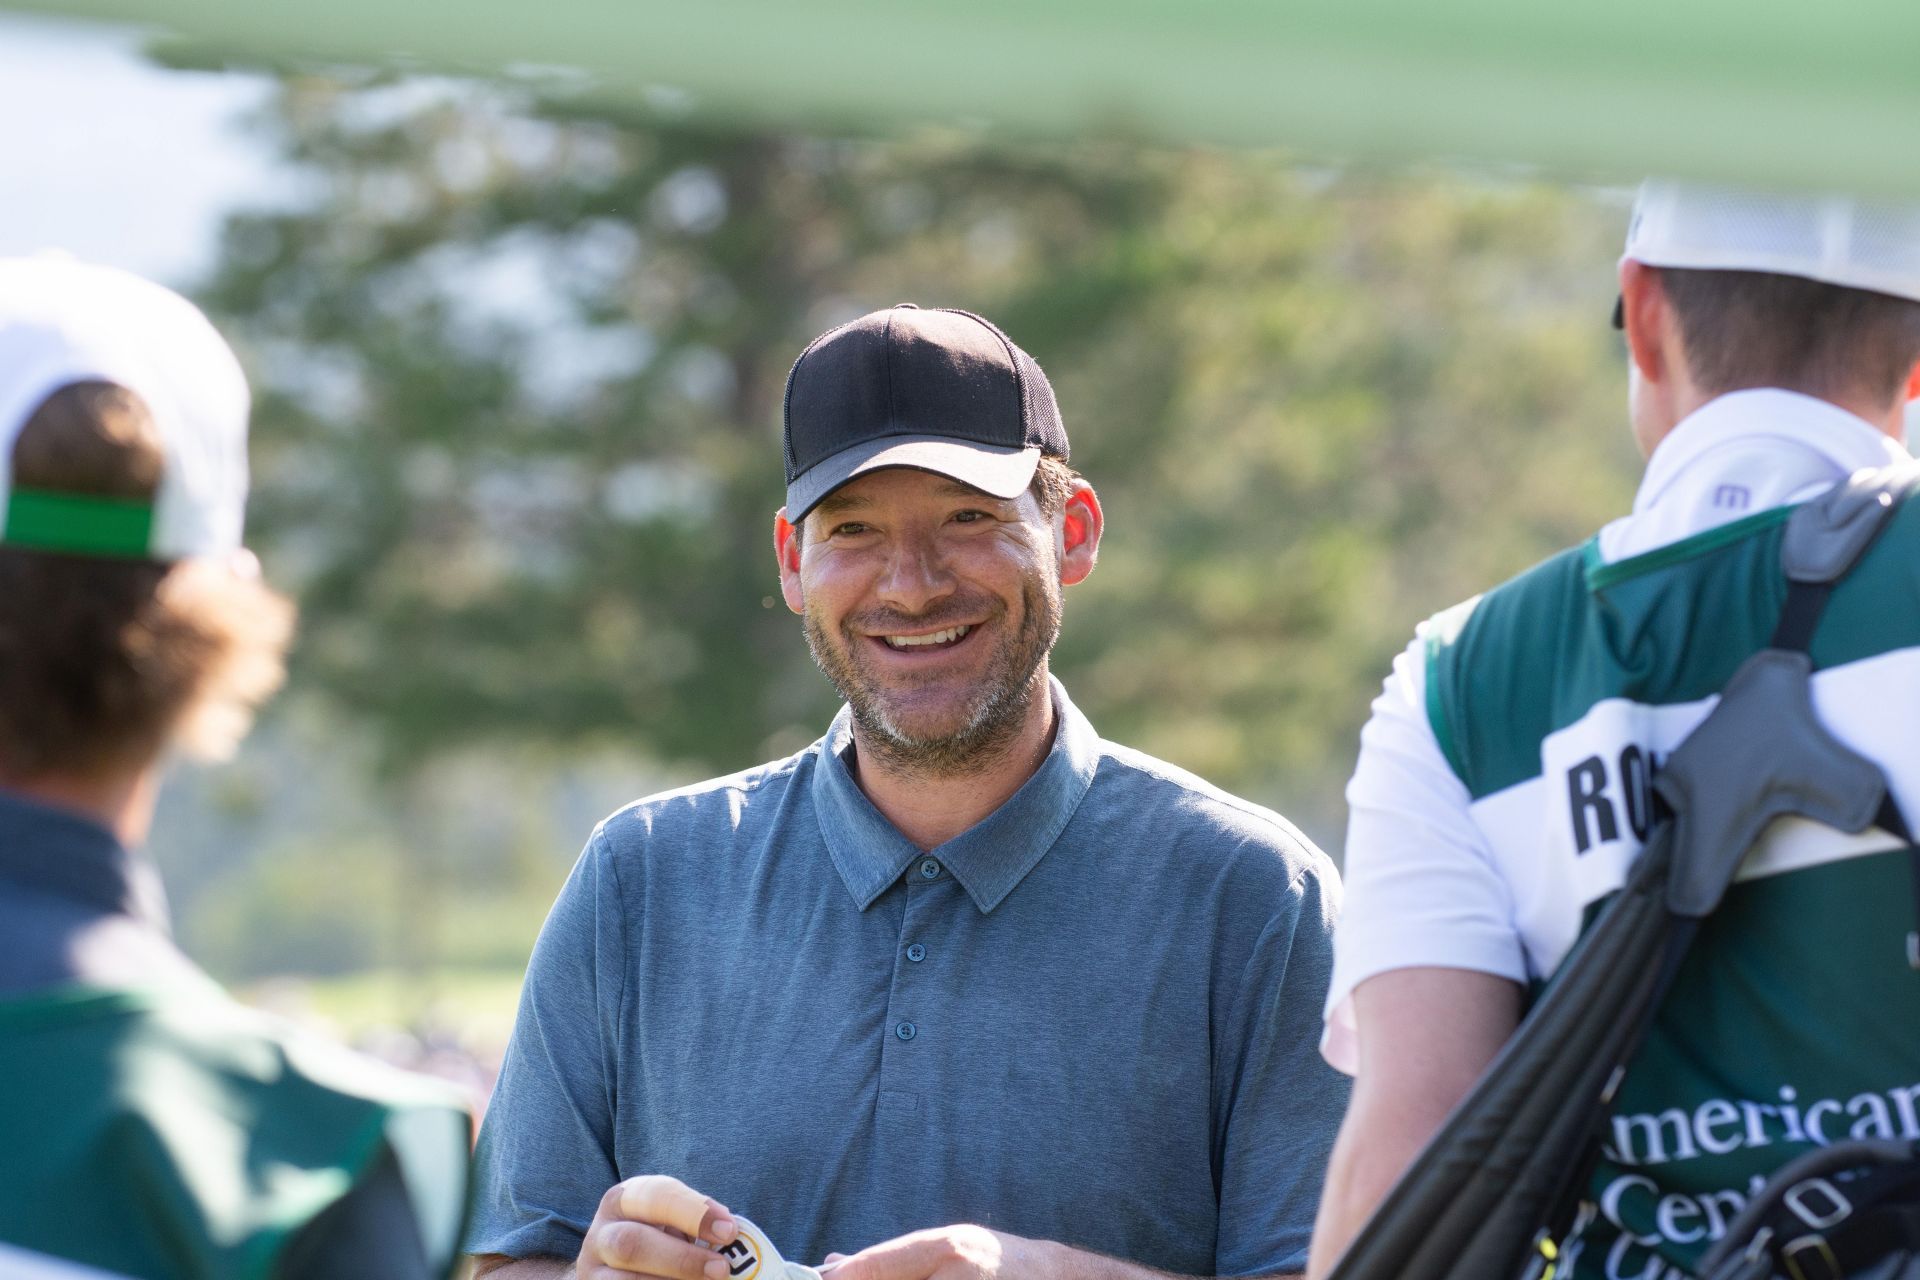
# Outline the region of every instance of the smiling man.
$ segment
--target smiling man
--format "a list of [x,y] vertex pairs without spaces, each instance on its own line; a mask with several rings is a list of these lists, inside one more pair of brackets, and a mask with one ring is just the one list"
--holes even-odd
[[757,1280],[728,1205],[747,1213],[789,1257],[830,1262],[840,1280],[1271,1275],[1299,1272],[1344,1086],[1316,1053],[1338,883],[1327,859],[1281,817],[1098,736],[1047,669],[1065,589],[1093,571],[1104,522],[1095,491],[1073,471],[1053,393],[1037,364],[990,323],[967,313],[896,306],[823,334],[793,366],[786,403],[787,504],[774,523],[781,586],[819,665],[848,703],[820,741],[794,757],[629,806],[597,829],[542,932],[480,1148],[480,1201],[470,1241],[483,1273]]

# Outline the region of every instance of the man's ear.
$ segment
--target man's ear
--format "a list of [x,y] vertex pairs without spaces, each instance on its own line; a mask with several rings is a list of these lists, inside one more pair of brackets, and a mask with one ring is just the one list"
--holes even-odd
[[790,522],[784,507],[776,513],[774,525],[774,544],[783,597],[790,610],[797,614],[804,612],[805,607],[800,578],[800,558],[801,528]]
[[1906,389],[1906,398],[1910,401],[1920,399],[1920,363],[1916,363],[1909,376]]
[[1093,570],[1103,529],[1103,513],[1095,491],[1084,480],[1075,482],[1075,487],[1065,502],[1061,518],[1060,576],[1063,585],[1074,585],[1084,580]]
[[1665,340],[1670,319],[1670,308],[1658,270],[1633,259],[1623,259],[1619,265],[1619,283],[1625,334],[1630,356],[1642,377],[1653,384],[1666,383],[1671,377]]

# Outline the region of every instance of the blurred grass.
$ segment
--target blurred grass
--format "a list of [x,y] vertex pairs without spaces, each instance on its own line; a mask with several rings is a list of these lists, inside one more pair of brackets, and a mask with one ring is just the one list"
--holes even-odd
[[398,1030],[415,1035],[427,1033],[450,1038],[483,1054],[497,1057],[511,1031],[523,973],[519,968],[443,967],[421,972],[384,968],[324,977],[278,976],[237,986],[235,993],[242,1001],[303,1022],[319,1025],[351,1043],[366,1045]]

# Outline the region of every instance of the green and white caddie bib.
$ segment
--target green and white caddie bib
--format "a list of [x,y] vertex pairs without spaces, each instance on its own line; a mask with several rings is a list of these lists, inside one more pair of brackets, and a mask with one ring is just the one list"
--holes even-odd
[[426,1255],[445,1271],[454,1264],[465,1207],[469,1117],[451,1088],[389,1068],[238,1006],[213,989],[122,990],[71,987],[0,1002],[0,1258],[0,1275],[269,1278],[294,1233],[342,1197],[389,1152],[400,1170]]
[[[1615,1102],[1602,1164],[1589,1190],[1598,1215],[1562,1275],[1659,1280],[1698,1257],[1771,1170],[1801,1152],[1842,1137],[1920,1137],[1920,974],[1908,967],[1904,940],[1916,921],[1908,857],[1885,832],[1848,836],[1797,819],[1778,823],[1748,859],[1719,912],[1709,920]],[[1595,909],[1620,885],[1656,814],[1652,781],[1665,758],[1714,706],[1718,691],[1745,658],[1768,643],[1786,593],[1778,552],[1788,509],[1780,506],[1613,564],[1602,563],[1597,541],[1555,557],[1489,594],[1436,617],[1426,630],[1425,700],[1434,738],[1469,797],[1468,811],[1505,879],[1536,977],[1551,972]],[[1836,736],[1881,765],[1904,812],[1920,809],[1920,510],[1908,503],[1882,540],[1836,589],[1811,646],[1815,708]]]

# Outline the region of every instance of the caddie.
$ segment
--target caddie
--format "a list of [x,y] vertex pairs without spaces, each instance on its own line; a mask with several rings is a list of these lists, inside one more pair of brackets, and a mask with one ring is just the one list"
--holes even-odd
[[[1743,660],[1770,643],[1787,592],[1779,545],[1789,511],[1857,471],[1906,461],[1902,425],[1920,357],[1920,205],[1821,195],[1768,195],[1656,179],[1639,192],[1618,273],[1633,432],[1648,462],[1633,509],[1588,540],[1422,625],[1374,703],[1349,791],[1348,898],[1326,1010],[1325,1056],[1356,1079],[1319,1217],[1310,1274],[1323,1277],[1398,1176],[1515,1030],[1532,987],[1553,973],[1600,905],[1621,885],[1657,814],[1652,779]],[[1683,1277],[1774,1168],[1840,1138],[1920,1138],[1920,974],[1909,963],[1917,871],[1901,842],[1882,829],[1854,836],[1791,818],[1772,825],[1701,935],[1610,1106],[1601,1163],[1586,1188],[1586,1221],[1560,1257],[1559,1277]],[[1920,513],[1911,501],[1830,597],[1811,642],[1813,700],[1822,723],[1883,770],[1901,812],[1920,813]]]
[[256,708],[278,685],[294,615],[241,544],[248,393],[235,357],[205,318],[181,296],[119,271],[48,257],[0,260],[0,1275],[27,1280],[140,1277],[144,1280],[428,1280],[451,1273],[464,1209],[470,1116],[452,1089],[386,1067],[238,1006],[172,944],[160,881],[142,850],[167,756],[222,757],[238,745]]
[[792,757],[629,805],[596,829],[541,932],[479,1148],[477,1219],[468,1240],[484,1276],[757,1276],[759,1252],[738,1248],[733,1209],[749,1216],[787,1259],[837,1257],[837,1280],[1298,1274],[1346,1082],[1316,1054],[1338,881],[1327,859],[1283,819],[1160,761],[1101,739],[1048,669],[1065,589],[1092,573],[1104,521],[1094,489],[1067,466],[1068,442],[1048,379],[1026,353],[977,315],[901,306],[863,316],[816,339],[791,369],[785,405],[786,505],[773,524],[781,592],[846,706],[819,741]]

